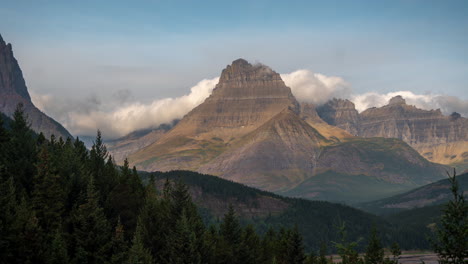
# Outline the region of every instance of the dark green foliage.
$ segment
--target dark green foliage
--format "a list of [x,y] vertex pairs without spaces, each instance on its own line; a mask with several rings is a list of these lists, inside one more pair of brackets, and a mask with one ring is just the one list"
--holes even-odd
[[371,235],[370,235],[364,258],[366,264],[378,264],[383,263],[384,259],[384,250],[381,244],[380,238],[378,236],[376,228],[375,229],[375,225],[372,229]]
[[136,229],[135,235],[132,242],[132,246],[129,251],[129,257],[128,262],[134,264],[132,263],[145,264],[149,264],[153,263],[153,258],[151,254],[150,250],[146,249],[144,244],[142,230],[141,230],[138,225]]
[[393,257],[393,259],[392,259],[394,263],[398,264],[398,260],[401,254],[402,253],[399,245],[397,245],[399,244],[395,242],[391,245],[390,250],[390,251]]
[[[134,166],[131,170],[127,160],[122,167],[117,167],[107,152],[99,131],[93,147],[89,152],[80,140],[45,139],[42,135],[36,136],[29,130],[27,121],[19,108],[10,129],[0,129],[0,263],[189,263],[327,263],[326,250],[322,250],[322,256],[318,258],[303,253],[306,247],[301,233],[311,233],[308,240],[309,247],[318,245],[318,241],[330,241],[334,232],[334,219],[341,214],[353,224],[350,233],[366,234],[368,230],[364,226],[376,218],[346,206],[286,198],[209,176],[188,172],[155,173],[148,177],[148,185],[144,185]],[[255,198],[265,197],[283,202],[288,206],[282,214],[247,221],[231,206],[222,220],[216,219],[195,205],[191,193],[193,184],[198,184],[203,192],[222,199],[257,206]],[[165,185],[159,193],[155,187]],[[296,228],[289,227],[297,223]]]
[[468,205],[465,200],[463,190],[459,190],[459,186],[456,178],[456,172],[454,171],[453,176],[447,173],[451,184],[452,199],[446,204],[443,213],[440,224],[437,228],[437,236],[434,242],[434,250],[439,255],[440,263],[466,263],[465,260],[468,256]]
[[347,235],[346,226],[344,222],[342,224],[338,226],[338,232],[340,236],[340,241],[338,242],[334,242],[336,248],[341,258],[341,262],[344,264],[355,264],[359,262],[359,256],[357,250],[356,252],[356,248],[358,245],[358,241],[349,242],[348,239]]
[[30,125],[27,120],[27,117],[24,113],[22,104],[19,104],[13,115],[13,120],[10,125],[11,126],[9,146],[7,148],[7,164],[6,168],[9,174],[14,177],[17,188],[17,195],[21,195],[24,191],[28,196],[31,194],[33,186],[33,175],[35,175],[36,151],[36,142],[34,138],[34,134],[30,128]]
[[91,178],[88,184],[85,203],[78,206],[73,215],[73,234],[77,251],[84,250],[86,254],[87,263],[103,263],[107,258],[107,254],[110,237],[110,229],[108,221],[105,216],[103,210],[99,205],[98,201],[99,199],[99,195],[94,186],[93,178]]

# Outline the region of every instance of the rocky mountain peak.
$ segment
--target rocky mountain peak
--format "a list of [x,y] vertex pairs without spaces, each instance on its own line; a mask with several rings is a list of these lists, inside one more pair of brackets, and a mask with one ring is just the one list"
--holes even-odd
[[2,37],[0,33],[0,47],[1,47],[5,46],[5,42]]
[[390,99],[388,104],[391,105],[406,105],[406,100],[400,95],[398,95]]
[[42,132],[46,137],[50,137],[53,134],[58,137],[64,137],[62,138],[72,137],[69,132],[54,120],[46,115],[36,108],[32,102],[20,67],[13,53],[11,44],[6,44],[2,37],[0,35],[0,111],[11,118],[16,108],[19,103],[23,104],[25,112],[28,116],[31,124],[31,128],[37,132]]
[[348,131],[353,135],[358,135],[359,118],[360,120],[359,114],[355,107],[354,103],[346,99],[340,99],[334,98],[323,105],[318,107],[317,110],[318,115],[327,123],[333,125]]
[[243,59],[238,59],[234,61],[233,60],[232,64],[227,66],[222,72],[220,79],[220,83],[235,82],[241,83],[250,81],[275,80],[281,80],[280,75],[267,66],[260,64],[256,64],[252,65],[247,61]]

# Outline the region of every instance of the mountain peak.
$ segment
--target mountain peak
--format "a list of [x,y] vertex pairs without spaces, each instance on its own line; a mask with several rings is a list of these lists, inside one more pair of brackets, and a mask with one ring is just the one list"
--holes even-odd
[[222,71],[220,79],[220,83],[225,82],[243,82],[255,80],[259,81],[262,80],[282,80],[279,74],[275,72],[269,67],[260,63],[254,64],[249,63],[247,60],[241,58],[234,61],[229,65]]
[[406,105],[406,100],[400,95],[398,95],[390,99],[388,104],[391,105]]
[[1,47],[6,45],[4,40],[3,39],[1,33],[0,36],[0,47]]

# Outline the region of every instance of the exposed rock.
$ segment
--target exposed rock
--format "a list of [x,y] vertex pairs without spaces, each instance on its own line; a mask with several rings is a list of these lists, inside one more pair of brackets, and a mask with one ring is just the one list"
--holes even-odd
[[317,109],[319,116],[330,125],[338,126],[352,134],[357,136],[370,138],[374,137],[397,138],[403,140],[414,148],[422,155],[430,161],[445,164],[457,164],[464,163],[468,164],[468,159],[463,157],[463,153],[467,151],[468,147],[468,119],[462,117],[457,112],[449,116],[444,116],[439,109],[430,111],[419,109],[411,105],[407,105],[405,99],[401,96],[395,96],[389,100],[389,104],[379,108],[374,107],[368,109],[359,114],[355,109],[354,104],[347,100],[337,99],[333,99]]
[[31,128],[37,132],[41,132],[48,138],[53,134],[57,137],[67,138],[68,137],[72,138],[71,134],[60,124],[40,111],[39,109],[34,106],[29,95],[23,75],[18,63],[13,54],[12,48],[12,44],[6,44],[0,35],[0,111],[11,118],[16,108],[19,103],[23,104],[24,110],[28,117],[28,119],[31,124]]
[[359,120],[360,120],[358,111],[355,108],[355,104],[348,100],[338,99],[334,98],[323,105],[317,108],[318,115],[326,122],[331,125],[336,126],[343,129],[347,131],[353,135],[358,135]]

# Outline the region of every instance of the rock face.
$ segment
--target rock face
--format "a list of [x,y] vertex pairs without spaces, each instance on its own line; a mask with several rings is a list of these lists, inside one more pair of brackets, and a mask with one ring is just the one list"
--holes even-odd
[[0,111],[11,118],[16,108],[19,103],[23,104],[24,112],[28,115],[28,119],[31,124],[31,128],[37,132],[41,132],[48,138],[53,134],[57,137],[61,137],[65,139],[68,137],[72,138],[71,134],[61,125],[57,122],[43,113],[33,105],[24,80],[22,72],[17,61],[14,57],[11,44],[6,44],[0,35]]
[[375,137],[395,138],[403,140],[410,145],[426,158],[430,161],[445,164],[468,164],[468,119],[461,117],[457,112],[449,116],[444,116],[440,110],[423,110],[407,104],[403,97],[397,96],[390,99],[388,105],[378,108],[370,108],[358,114],[352,103],[346,100],[338,99],[334,99],[318,109],[319,114],[323,120],[332,125],[335,125],[355,135],[368,138]]
[[214,131],[216,136],[225,139],[247,133],[255,129],[283,110],[289,108],[296,112],[299,112],[299,105],[291,92],[290,88],[285,85],[279,74],[275,72],[268,67],[263,65],[253,65],[242,59],[238,59],[228,66],[223,70],[219,81],[212,93],[205,101],[205,102],[194,109],[182,120],[177,128],[182,130],[181,134],[195,133],[200,134],[206,133],[213,134]]
[[[338,183],[331,178],[338,174],[346,177],[346,184],[350,186],[364,186],[358,195],[362,195],[372,188],[377,193],[403,191],[439,179],[442,175],[439,167],[428,162],[401,140],[359,139],[342,129],[328,124],[321,119],[314,105],[308,104],[299,105],[295,98],[276,72],[263,65],[253,65],[240,58],[223,70],[220,79],[211,96],[185,116],[178,124],[155,142],[129,156],[130,163],[143,170],[151,171],[190,170],[211,174],[266,190],[289,194],[294,196],[334,200],[336,192],[329,196],[317,195],[310,193],[328,193]],[[337,101],[330,107],[329,116],[342,119],[344,125],[348,116],[358,119],[354,105],[348,101]],[[368,184],[382,181],[387,184],[375,186]],[[407,166],[408,171],[394,169]],[[355,196],[346,197],[347,202],[352,201]],[[341,110],[347,110],[346,114],[341,114]],[[348,127],[353,126],[357,123],[349,123]],[[381,196],[368,196],[374,198]]]
[[343,129],[347,131],[351,134],[356,136],[358,135],[359,123],[360,119],[359,114],[355,107],[354,103],[348,100],[338,99],[334,98],[323,105],[317,108],[318,115],[326,122],[331,125],[336,126]]

